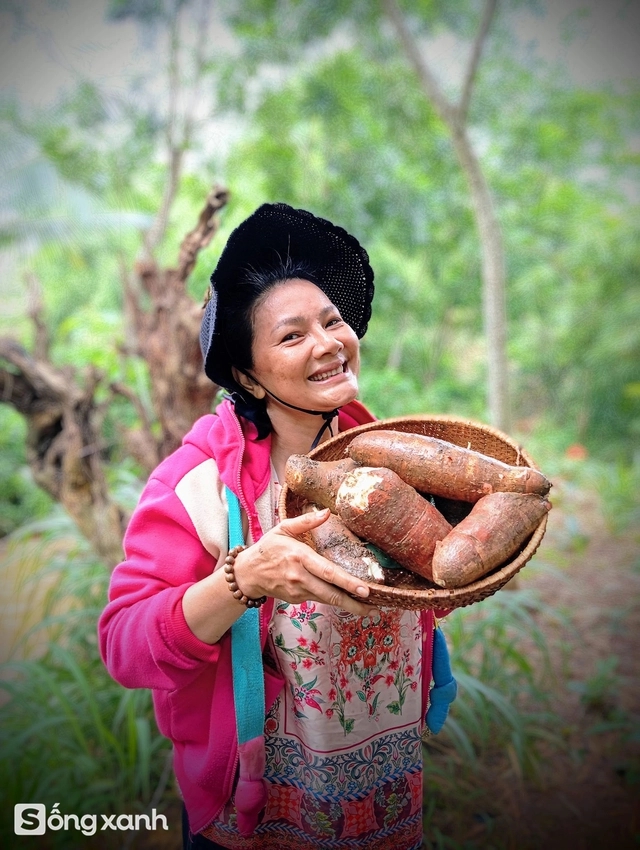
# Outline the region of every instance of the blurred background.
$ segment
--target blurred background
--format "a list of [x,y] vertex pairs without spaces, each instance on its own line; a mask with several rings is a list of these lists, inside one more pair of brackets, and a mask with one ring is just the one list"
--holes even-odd
[[[426,746],[425,847],[636,847],[639,839],[640,747],[637,645],[640,580],[640,239],[640,5],[634,0],[378,0],[29,0],[0,2],[0,304],[0,661],[0,799],[2,847],[178,847],[179,815],[167,748],[155,729],[148,693],[126,691],[111,683],[97,656],[95,625],[128,516],[151,468],[178,444],[191,421],[215,405],[215,388],[202,381],[196,331],[210,274],[231,230],[263,201],[286,201],[343,225],[367,247],[377,277],[374,315],[362,346],[361,398],[379,418],[418,412],[453,414],[492,424],[517,439],[553,481],[553,509],[543,546],[512,589],[449,617],[445,627],[461,692],[444,732]],[[30,839],[13,835],[13,804],[37,801],[65,812],[167,813],[171,834],[131,832],[90,837],[73,828]]]

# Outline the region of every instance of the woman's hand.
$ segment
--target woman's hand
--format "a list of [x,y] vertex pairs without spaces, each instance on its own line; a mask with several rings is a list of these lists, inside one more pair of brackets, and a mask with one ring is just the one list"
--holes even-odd
[[242,551],[235,559],[235,576],[238,587],[250,598],[258,598],[264,595],[277,598],[295,604],[305,601],[323,602],[361,616],[369,615],[375,607],[353,599],[351,594],[366,599],[370,590],[363,582],[316,552],[298,538],[306,532],[322,524],[329,517],[329,510],[321,510],[284,520],[269,531],[255,544]]
[[[295,604],[305,601],[319,601],[341,608],[359,616],[367,616],[376,610],[374,606],[354,599],[350,594],[366,599],[370,590],[357,578],[318,554],[297,537],[327,520],[330,511],[324,510],[285,520],[265,534],[257,543],[240,552],[235,560],[234,572],[237,585],[246,596],[254,599],[267,595]],[[224,571],[221,567],[210,575],[187,588],[182,600],[182,607],[186,623],[196,637],[207,644],[215,644],[247,608],[229,593]]]

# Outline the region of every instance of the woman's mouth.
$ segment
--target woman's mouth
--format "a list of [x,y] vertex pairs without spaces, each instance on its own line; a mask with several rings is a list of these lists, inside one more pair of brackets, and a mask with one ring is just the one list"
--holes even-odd
[[346,363],[335,367],[335,368],[323,372],[319,372],[309,377],[310,381],[318,382],[323,381],[343,373],[346,371]]

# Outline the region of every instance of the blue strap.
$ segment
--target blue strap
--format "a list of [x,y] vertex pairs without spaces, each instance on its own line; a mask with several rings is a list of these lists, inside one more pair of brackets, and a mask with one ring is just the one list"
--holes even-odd
[[[242,744],[263,734],[265,715],[265,698],[263,668],[260,638],[259,609],[249,607],[231,627],[232,648],[233,684],[238,743]],[[227,486],[226,491],[229,520],[229,549],[244,544],[240,504],[237,496]]]
[[433,734],[440,732],[448,715],[449,707],[457,695],[457,684],[452,675],[447,644],[441,629],[437,625],[434,629],[434,638],[432,660],[432,669],[434,684],[429,693],[430,704],[426,716],[426,724]]

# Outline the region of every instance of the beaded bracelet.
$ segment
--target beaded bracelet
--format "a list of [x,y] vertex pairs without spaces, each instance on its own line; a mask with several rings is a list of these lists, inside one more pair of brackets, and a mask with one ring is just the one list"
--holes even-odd
[[231,549],[225,559],[224,573],[229,589],[236,600],[250,608],[258,608],[266,602],[267,597],[263,596],[257,599],[248,598],[239,588],[236,581],[234,571],[235,559],[240,552],[248,547],[239,545]]

